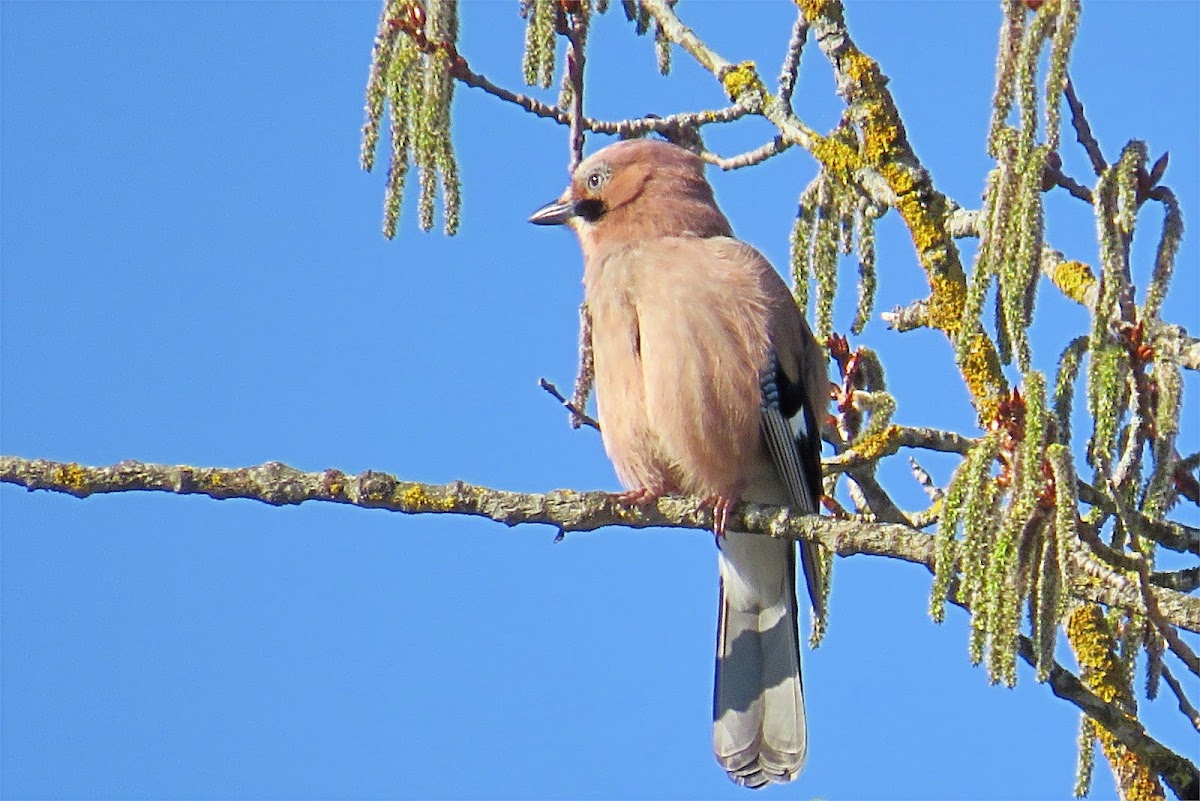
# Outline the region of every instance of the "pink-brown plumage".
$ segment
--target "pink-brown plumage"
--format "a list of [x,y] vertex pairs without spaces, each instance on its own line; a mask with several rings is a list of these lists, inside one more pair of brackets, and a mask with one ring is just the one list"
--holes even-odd
[[[719,510],[736,500],[797,506],[813,514],[819,491],[819,424],[828,403],[824,357],[779,275],[755,249],[733,238],[729,223],[716,205],[700,159],[684,149],[654,140],[634,140],[611,145],[582,162],[565,195],[530,218],[538,224],[569,224],[579,237],[584,257],[584,297],[591,315],[598,415],[604,444],[622,484],[642,500],[669,493],[713,497]],[[719,540],[721,587],[714,710],[714,747],[718,760],[735,782],[753,787],[795,778],[804,763],[807,739],[798,648],[795,549],[791,542],[731,531]],[[811,592],[818,566],[813,545],[801,546]]]

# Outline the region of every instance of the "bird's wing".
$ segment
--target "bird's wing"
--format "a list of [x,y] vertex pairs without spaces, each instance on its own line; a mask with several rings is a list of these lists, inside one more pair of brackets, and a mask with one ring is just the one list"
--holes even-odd
[[[762,431],[773,463],[794,509],[817,515],[822,494],[820,424],[828,405],[828,382],[825,356],[802,316],[790,292],[774,270],[764,276],[764,286],[772,311],[770,327],[770,354],[761,376],[762,396]],[[807,588],[818,620],[825,618],[823,562],[817,543],[801,541],[800,555]]]

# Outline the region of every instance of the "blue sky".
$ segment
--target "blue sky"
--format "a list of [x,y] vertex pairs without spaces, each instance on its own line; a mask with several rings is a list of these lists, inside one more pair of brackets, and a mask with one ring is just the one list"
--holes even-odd
[[[617,488],[596,435],[571,429],[536,379],[571,384],[581,263],[572,238],[524,222],[566,182],[567,132],[473,90],[459,88],[453,116],[465,196],[460,236],[418,233],[411,193],[394,242],[379,235],[383,175],[358,170],[358,139],[376,3],[0,3],[0,369],[0,451],[103,465],[125,459],[235,467],[276,459],[304,469],[382,470],[429,483],[458,479],[513,490]],[[79,499],[1,487],[0,793],[6,798],[733,798],[747,794],[729,783],[709,753],[716,577],[712,538],[702,532],[606,530],[551,544],[554,531],[441,516],[416,518],[320,505],[278,509],[247,502],[135,494]],[[836,563],[830,632],[820,650],[803,654],[811,733],[808,769],[796,783],[765,792],[777,798],[1066,798],[1073,778],[1077,712],[1022,670],[1017,690],[994,688],[966,659],[966,616],[953,611],[939,628],[926,615],[929,576],[921,568],[860,556]],[[995,3],[849,3],[850,30],[889,75],[915,148],[945,193],[975,206],[989,165],[984,148],[999,14]],[[1166,182],[1177,190],[1189,223],[1198,209],[1198,3],[1091,3],[1084,10],[1073,75],[1108,155],[1135,136],[1172,155]],[[718,85],[677,50],[672,78],[656,78],[651,43],[635,38],[617,9],[595,24],[588,113],[609,119],[723,104]],[[897,335],[874,321],[859,341],[882,353],[901,422],[971,430],[972,416],[945,343],[928,331]],[[738,233],[783,266],[795,200],[815,167],[798,149],[763,168],[711,176]],[[727,59],[754,59],[773,80],[793,15],[791,4],[685,1],[678,11]],[[510,87],[519,84],[522,29],[514,1],[464,1],[461,48],[475,69]],[[908,303],[928,291],[898,218],[880,221],[880,310]],[[1095,260],[1091,210],[1058,192],[1049,199],[1049,241],[1076,258]],[[823,56],[809,48],[796,97],[800,115],[821,130],[841,113]],[[1086,316],[1043,288],[1034,353],[1045,370]],[[1198,329],[1195,237],[1185,240],[1166,317]],[[1194,743],[1168,695],[1148,705],[1150,728],[1179,749]],[[710,145],[728,154],[765,142],[770,127],[752,122],[710,134]],[[881,471],[910,509],[922,502],[901,458]],[[1151,207],[1136,255],[1143,276],[1161,216]],[[1114,794],[1107,767],[1097,766],[1094,798]],[[924,464],[944,483],[954,461],[928,457]],[[1198,449],[1194,404],[1180,450]],[[1084,178],[1083,154],[1066,145],[1067,169]],[[852,291],[836,311],[839,330],[852,319]]]

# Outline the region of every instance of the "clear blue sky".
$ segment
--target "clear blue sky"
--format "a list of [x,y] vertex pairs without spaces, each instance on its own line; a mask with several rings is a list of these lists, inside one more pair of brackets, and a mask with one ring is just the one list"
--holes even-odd
[[[418,233],[411,194],[395,242],[379,236],[383,175],[358,170],[358,137],[376,3],[6,3],[0,3],[2,240],[2,452],[99,464],[127,459],[235,467],[276,459],[304,469],[381,470],[430,483],[458,479],[514,490],[617,488],[597,436],[567,428],[563,414],[535,384],[541,375],[567,387],[574,376],[580,257],[569,235],[525,225],[527,214],[559,193],[566,179],[566,132],[473,90],[459,89],[454,112],[465,197],[460,236]],[[716,579],[712,537],[701,532],[608,530],[551,543],[553,532],[443,516],[417,518],[320,505],[278,509],[251,502],[136,494],[79,499],[2,487],[0,791],[5,798],[729,798],[748,795],[727,781],[709,752]],[[940,628],[926,616],[929,575],[913,566],[859,556],[837,562],[830,633],[821,649],[803,654],[811,732],[808,769],[796,783],[765,792],[776,798],[1053,798],[1071,791],[1078,713],[1022,669],[1017,690],[994,688],[966,660],[966,617],[955,610]],[[999,11],[993,2],[848,3],[852,32],[889,74],[912,140],[942,190],[975,206],[988,164],[984,148]],[[1198,212],[1198,3],[1091,3],[1085,9],[1073,74],[1109,156],[1133,136],[1172,154],[1168,176],[1192,225]],[[588,111],[609,118],[719,106],[719,86],[677,50],[675,77],[656,78],[650,41],[634,39],[618,8],[596,23]],[[860,341],[883,353],[901,422],[970,428],[971,414],[944,342],[931,333],[894,334],[875,321]],[[798,149],[764,168],[712,177],[738,233],[783,265],[796,197],[815,169]],[[773,81],[793,14],[791,3],[682,2],[679,12],[728,59],[754,59]],[[519,84],[522,28],[514,2],[463,2],[463,50],[475,68],[509,87]],[[898,218],[880,222],[880,309],[907,303],[928,291]],[[1071,256],[1095,259],[1091,211],[1058,192],[1051,197],[1049,239]],[[828,129],[840,111],[822,55],[809,48],[796,105],[809,124]],[[1037,363],[1047,369],[1086,315],[1042,289]],[[1167,317],[1199,329],[1196,237],[1186,239]],[[1197,749],[1168,695],[1151,705],[1146,719],[1174,747]],[[710,137],[725,154],[766,141],[771,129],[754,121]],[[922,499],[900,458],[883,472],[912,509]],[[1114,794],[1107,768],[1099,764],[1094,797]],[[1194,404],[1180,450],[1198,447]],[[1136,270],[1145,276],[1153,235],[1141,239]],[[924,463],[943,482],[954,462],[930,458]],[[1068,169],[1085,176],[1082,154],[1066,146]],[[1162,217],[1151,207],[1142,224],[1157,232]],[[838,306],[838,328],[849,326],[851,303]]]

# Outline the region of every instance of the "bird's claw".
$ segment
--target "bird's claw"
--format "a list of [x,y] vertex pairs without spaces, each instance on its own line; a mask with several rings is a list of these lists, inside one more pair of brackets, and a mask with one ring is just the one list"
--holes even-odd
[[702,507],[711,509],[713,514],[713,530],[715,535],[720,538],[725,536],[730,512],[736,502],[734,499],[720,495],[710,495],[703,500]]

